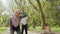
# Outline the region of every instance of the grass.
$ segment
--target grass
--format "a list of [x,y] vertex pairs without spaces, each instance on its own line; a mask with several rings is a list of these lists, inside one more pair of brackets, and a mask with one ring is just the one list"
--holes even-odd
[[51,30],[53,32],[60,32],[60,27],[52,27]]
[[5,27],[0,27],[0,34],[2,34],[2,32],[7,28]]
[[30,27],[29,30],[30,31],[37,31],[41,30],[41,27],[38,27],[34,28]]
[[[40,31],[42,29],[40,28],[42,27],[38,26],[35,28],[30,27],[29,30],[32,31]],[[51,31],[54,32],[60,32],[60,27],[51,27]],[[0,34],[2,34],[3,31],[6,30],[6,27],[0,27]]]
[[[54,32],[60,32],[60,27],[51,27],[51,31]],[[34,31],[40,31],[41,29],[41,27],[36,27],[34,30],[31,26],[29,29],[29,30]]]

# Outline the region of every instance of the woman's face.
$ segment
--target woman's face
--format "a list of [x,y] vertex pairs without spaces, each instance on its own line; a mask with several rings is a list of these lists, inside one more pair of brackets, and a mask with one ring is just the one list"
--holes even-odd
[[15,14],[17,17],[20,16],[20,12],[18,11],[17,10]]

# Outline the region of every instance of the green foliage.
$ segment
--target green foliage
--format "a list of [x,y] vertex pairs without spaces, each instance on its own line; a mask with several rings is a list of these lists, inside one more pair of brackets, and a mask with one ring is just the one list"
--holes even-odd
[[[42,5],[42,10],[43,10],[45,17],[45,22],[46,22],[46,25],[50,25],[50,26],[60,26],[60,8],[59,7],[60,6],[60,0],[46,0],[46,1],[43,1],[43,0],[40,1]],[[15,1],[13,0],[8,1],[11,3],[9,3],[10,10],[9,11],[11,11],[11,12],[14,11],[16,8],[18,8],[22,10],[23,9],[28,15],[29,18],[28,19],[29,20],[28,23],[29,24],[28,27],[33,26],[31,25],[31,21],[35,24],[35,26],[40,26],[41,24],[40,24],[40,14],[38,10],[35,10],[35,8],[28,2],[28,0],[22,0],[22,1],[21,0],[18,1],[18,0]],[[10,17],[6,15],[2,15],[2,16],[0,16],[0,27],[1,25],[7,24],[7,20]],[[0,2],[0,15],[1,15],[1,13],[3,12],[4,8],[5,8],[2,3]],[[36,6],[37,9],[39,9],[38,4],[37,4],[36,0],[31,0],[32,3]],[[26,1],[28,2],[28,5],[26,6]],[[34,19],[33,21],[31,20]],[[17,1],[17,2],[16,2]]]
[[4,15],[0,16],[0,26],[3,26],[7,24],[8,15]]
[[[52,26],[58,26],[56,25],[60,26],[59,23],[60,25],[59,21],[60,23],[60,17],[59,19],[60,15],[59,17],[60,13],[60,9],[59,11],[60,7],[59,9],[60,4],[60,0],[46,0],[45,4],[43,8],[43,11],[45,16],[46,24]],[[43,2],[42,5],[44,4]]]

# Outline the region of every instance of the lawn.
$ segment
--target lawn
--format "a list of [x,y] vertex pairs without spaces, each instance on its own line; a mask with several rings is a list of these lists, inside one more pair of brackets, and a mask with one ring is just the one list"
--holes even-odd
[[[60,27],[51,27],[51,31],[54,32],[60,32]],[[29,29],[29,30],[36,31],[42,30],[41,29],[41,27],[36,27],[34,30],[31,26]]]
[[60,32],[60,27],[52,27],[51,30],[53,32]]
[[[60,27],[51,27],[51,31],[54,32],[60,32]],[[34,28],[30,27],[29,30],[32,31],[40,31],[41,29],[41,27],[38,27]],[[6,27],[0,27],[0,34],[2,34],[3,31],[6,30]]]
[[0,34],[2,34],[3,31],[6,30],[6,27],[0,27]]

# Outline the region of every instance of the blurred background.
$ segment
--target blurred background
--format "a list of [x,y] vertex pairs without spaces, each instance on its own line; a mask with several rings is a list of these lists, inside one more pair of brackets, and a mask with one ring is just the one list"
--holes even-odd
[[0,0],[0,34],[2,34],[4,30],[5,31],[8,27],[9,29],[9,22],[8,22],[10,17],[13,15],[14,10],[18,9],[17,8],[21,10],[22,10],[27,13],[28,17],[28,29],[32,31],[39,31],[47,29],[50,31],[51,29],[51,32],[60,32],[60,0]]

